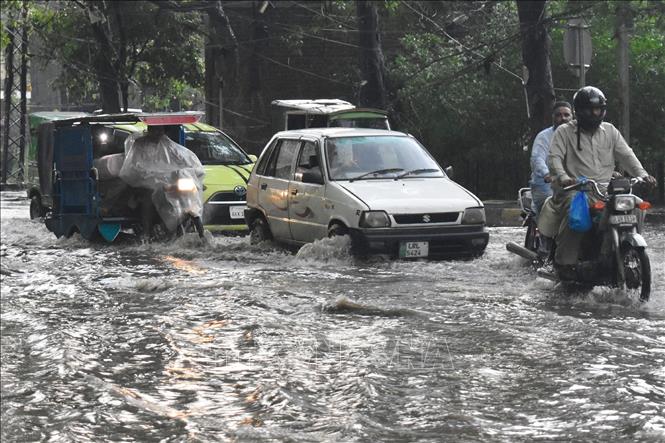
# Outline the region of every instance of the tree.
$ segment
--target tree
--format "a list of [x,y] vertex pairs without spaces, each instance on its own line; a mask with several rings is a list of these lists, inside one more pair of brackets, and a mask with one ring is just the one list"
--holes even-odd
[[522,56],[528,72],[528,80],[526,84],[531,112],[531,124],[532,133],[536,134],[545,127],[551,125],[551,109],[555,99],[550,60],[550,54],[551,40],[546,25],[546,0],[518,0],[517,4],[522,40]]
[[177,81],[196,85],[200,84],[202,68],[199,55],[200,35],[189,31],[201,22],[197,16],[177,17],[171,12],[162,10],[149,2],[113,1],[88,1],[78,0],[74,2],[56,2],[41,4],[41,12],[36,15],[36,28],[43,41],[42,57],[58,59],[64,69],[60,79],[76,97],[99,97],[104,112],[116,112],[128,106],[130,84],[135,84],[143,92],[156,90]]
[[385,68],[381,44],[381,37],[379,31],[379,17],[375,2],[364,0],[356,0],[359,35],[359,63],[361,75],[361,84],[359,98],[359,105],[385,109],[387,103],[386,96],[386,89],[384,84]]
[[238,50],[238,44],[232,26],[220,0],[216,0],[206,8],[208,27],[208,36],[206,40],[205,59],[205,82],[206,116],[209,123],[223,127],[223,101],[222,92],[224,82],[235,82],[240,64]]

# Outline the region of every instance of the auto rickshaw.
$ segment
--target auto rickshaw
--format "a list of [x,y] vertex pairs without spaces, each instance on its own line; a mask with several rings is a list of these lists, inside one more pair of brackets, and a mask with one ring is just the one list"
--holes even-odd
[[[121,233],[154,238],[158,230],[165,237],[179,234],[192,227],[203,237],[203,228],[201,220],[203,167],[194,153],[183,146],[185,134],[183,125],[197,122],[203,114],[194,112],[176,113],[91,115],[53,121],[40,127],[40,131],[52,132],[50,137],[42,137],[38,156],[39,175],[47,194],[51,195],[52,204],[45,216],[45,225],[58,237],[68,237],[78,232],[84,238],[90,240],[101,238],[111,243]],[[142,121],[148,128],[147,134],[135,133],[126,139],[118,137],[114,142],[113,130],[120,125],[133,125]],[[151,203],[153,212],[144,210]],[[159,132],[157,136],[148,137],[152,132]],[[149,155],[144,149],[155,149]]]

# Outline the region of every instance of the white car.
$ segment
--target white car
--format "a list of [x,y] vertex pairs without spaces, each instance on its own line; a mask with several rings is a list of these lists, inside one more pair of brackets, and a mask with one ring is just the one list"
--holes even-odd
[[250,176],[247,188],[247,206],[245,218],[250,230],[250,240],[253,244],[270,239],[289,244],[300,245],[333,235],[351,235],[353,251],[362,253],[381,252],[403,258],[422,257],[481,256],[489,240],[483,204],[476,196],[450,179],[424,147],[412,136],[394,131],[365,129],[321,128],[278,132],[267,144]]

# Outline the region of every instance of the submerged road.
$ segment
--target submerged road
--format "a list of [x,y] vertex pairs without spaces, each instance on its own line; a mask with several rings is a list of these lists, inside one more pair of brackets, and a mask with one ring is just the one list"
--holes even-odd
[[521,228],[494,227],[486,255],[473,261],[391,261],[380,257],[360,261],[349,256],[346,239],[330,239],[306,246],[295,255],[272,245],[251,246],[247,237],[216,237],[204,247],[195,235],[168,245],[90,244],[79,238],[57,240],[40,222],[28,220],[28,203],[21,194],[4,192],[1,203],[1,441],[8,441],[409,441],[428,442],[451,441],[516,442],[549,441],[663,441],[665,437],[665,231],[662,224],[648,224],[646,233],[653,270],[652,301],[640,305],[613,288],[595,288],[591,293],[567,295],[549,281],[537,278],[521,259],[505,251],[505,242],[522,240]]

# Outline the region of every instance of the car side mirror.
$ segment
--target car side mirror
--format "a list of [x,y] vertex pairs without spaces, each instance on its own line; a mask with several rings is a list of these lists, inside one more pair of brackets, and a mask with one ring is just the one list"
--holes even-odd
[[247,156],[249,157],[249,158],[254,164],[257,160],[259,158],[255,155],[251,154]]
[[454,180],[454,171],[453,166],[447,166],[444,170],[445,174],[452,180]]
[[323,185],[324,183],[323,177],[320,168],[312,168],[302,172],[302,182],[305,183],[318,184]]

